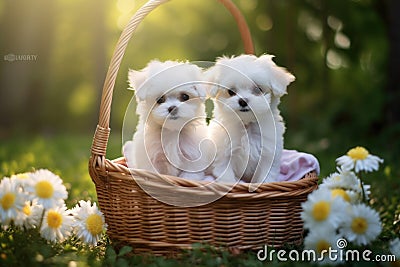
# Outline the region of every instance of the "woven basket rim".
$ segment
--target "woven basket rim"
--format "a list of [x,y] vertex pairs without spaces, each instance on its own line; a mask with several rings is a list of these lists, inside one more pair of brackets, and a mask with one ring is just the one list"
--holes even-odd
[[294,181],[288,181],[265,183],[259,185],[255,191],[251,192],[249,189],[252,185],[249,183],[239,183],[235,185],[216,182],[212,183],[205,181],[200,181],[190,180],[178,177],[156,173],[147,170],[127,168],[123,157],[112,160],[105,159],[105,163],[107,172],[107,176],[103,183],[108,183],[113,180],[126,181],[131,181],[137,183],[138,181],[150,184],[153,186],[167,189],[177,185],[182,190],[187,190],[194,193],[196,188],[205,186],[214,193],[223,195],[228,198],[243,199],[272,198],[295,197],[313,191],[317,185],[318,179],[316,172],[311,172],[305,175],[302,179]]

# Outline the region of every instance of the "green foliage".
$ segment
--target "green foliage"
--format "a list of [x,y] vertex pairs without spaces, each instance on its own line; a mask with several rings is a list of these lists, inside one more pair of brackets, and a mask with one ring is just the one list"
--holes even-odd
[[[43,168],[49,169],[61,177],[62,177],[69,193],[69,201],[71,205],[83,198],[87,200],[97,200],[95,189],[88,172],[88,161],[90,154],[90,148],[92,141],[92,136],[88,134],[86,135],[79,135],[45,136],[24,136],[11,138],[4,142],[0,142],[0,177],[9,177],[14,174],[24,172],[28,172]],[[111,158],[115,158],[120,156],[120,152],[121,142],[118,135],[110,138],[110,143],[107,156]]]
[[7,229],[0,229],[0,243],[1,247],[0,254],[0,266],[67,266],[72,263],[79,264],[79,266],[100,266],[104,253],[104,248],[106,246],[101,244],[105,241],[100,242],[98,247],[91,247],[83,244],[74,239],[69,240],[62,243],[52,243],[48,242],[40,236],[39,232],[33,229],[22,231],[11,226]]
[[21,262],[25,263],[30,266],[39,266],[43,263],[48,261],[48,259],[55,256],[60,247],[56,245],[52,246],[47,244],[40,236],[38,232],[30,230],[22,232],[23,231],[17,231],[12,228],[5,230],[1,230],[0,235],[0,242],[2,249],[0,260],[0,265],[5,266],[14,266]]

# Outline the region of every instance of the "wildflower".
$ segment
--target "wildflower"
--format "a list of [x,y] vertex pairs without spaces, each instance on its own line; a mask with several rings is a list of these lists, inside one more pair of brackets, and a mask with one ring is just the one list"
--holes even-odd
[[356,173],[363,171],[370,172],[378,170],[379,164],[383,162],[383,159],[369,153],[367,149],[358,146],[358,147],[349,150],[346,155],[340,157],[335,160],[343,169],[348,170],[352,170],[354,169]]
[[24,188],[26,192],[30,193],[31,199],[37,199],[38,203],[42,205],[44,209],[54,208],[55,207],[64,205],[64,200],[67,198],[68,194],[66,189],[62,182],[60,177],[47,170],[39,170],[31,174],[31,179],[28,180]]
[[69,216],[69,212],[65,205],[61,207],[52,208],[45,212],[45,213],[40,231],[41,236],[47,240],[54,242],[63,242],[66,238],[70,236],[72,229],[73,217]]
[[370,185],[362,184],[360,179],[358,178],[354,172],[341,169],[338,169],[338,172],[333,173],[322,181],[320,188],[324,188],[332,190],[337,189],[343,189],[347,193],[350,198],[350,203],[359,203],[363,198],[363,194],[365,194],[365,199],[368,201],[370,192]]
[[340,188],[346,190],[360,191],[361,193],[361,189],[359,186],[360,182],[355,173],[350,171],[346,171],[342,169],[338,169],[338,172],[333,173],[329,176],[323,180],[320,186],[322,188],[326,188],[331,189]]
[[304,246],[306,250],[311,250],[315,251],[316,258],[319,264],[337,264],[341,262],[341,259],[338,258],[332,259],[329,258],[329,251],[335,250],[339,252],[340,248],[337,245],[338,240],[342,240],[340,236],[336,234],[336,231],[330,230],[318,229],[320,230],[314,230],[310,232],[304,240]]
[[30,179],[30,174],[32,174],[27,172],[25,173],[21,173],[13,175],[9,178],[12,180],[15,180],[16,183],[23,188],[24,184]]
[[0,222],[5,226],[17,218],[19,211],[23,208],[26,198],[26,197],[22,190],[15,181],[9,178],[3,178],[0,183]]
[[21,227],[23,226],[27,229],[33,228],[39,226],[40,221],[43,214],[43,206],[37,204],[37,200],[33,200],[31,203],[31,201],[27,201],[26,200],[25,205],[19,213],[19,215],[15,222],[16,225]]
[[344,201],[349,202],[351,202],[351,200],[350,196],[348,192],[340,188],[335,188],[337,189],[333,189],[329,192],[331,192],[332,197],[341,197]]
[[364,192],[365,200],[369,200],[370,199],[369,195],[370,197],[371,192],[370,190],[371,186],[367,184],[361,183],[361,180],[360,183],[358,185],[359,191]]
[[86,201],[81,200],[72,211],[74,215],[75,220],[74,224],[74,230],[77,236],[84,242],[89,244],[96,245],[100,238],[102,233],[106,230],[107,226],[103,215],[100,211],[95,203],[92,205],[90,201],[84,202]]
[[375,210],[364,204],[356,204],[358,205],[353,205],[351,211],[346,218],[341,229],[342,235],[352,242],[354,241],[356,245],[365,245],[369,243],[375,239],[380,233],[382,229],[381,226],[379,215]]
[[319,189],[308,195],[308,200],[302,204],[303,211],[301,213],[301,217],[304,222],[304,227],[312,230],[321,228],[326,230],[335,229],[341,224],[344,218],[346,209],[347,209],[348,205],[342,198],[334,197],[329,190],[323,189]]

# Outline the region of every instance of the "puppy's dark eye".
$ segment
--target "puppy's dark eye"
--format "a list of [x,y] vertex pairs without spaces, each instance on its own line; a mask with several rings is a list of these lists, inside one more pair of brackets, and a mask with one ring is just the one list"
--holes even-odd
[[227,91],[230,96],[235,96],[236,94],[236,92],[230,89],[227,90]]
[[188,98],[190,98],[188,94],[184,93],[183,92],[180,96],[180,100],[181,102],[185,102],[186,101],[190,99]]
[[264,94],[264,93],[261,88],[262,87],[256,86],[253,90],[253,94],[257,95],[261,95]]
[[165,102],[165,96],[160,96],[162,97],[157,98],[156,102],[157,100],[157,104],[161,104]]

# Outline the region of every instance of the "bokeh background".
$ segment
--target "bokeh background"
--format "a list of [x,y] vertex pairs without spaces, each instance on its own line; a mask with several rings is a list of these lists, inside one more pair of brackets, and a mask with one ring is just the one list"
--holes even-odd
[[[265,53],[274,54],[276,63],[287,68],[297,77],[280,105],[286,124],[285,147],[313,153],[320,159],[323,173],[331,172],[335,165],[333,160],[354,146],[361,145],[385,159],[390,172],[396,171],[396,164],[400,159],[400,31],[400,0],[234,0],[246,18],[253,36],[257,55]],[[102,86],[112,53],[121,31],[131,16],[146,1],[140,0],[34,0],[1,0],[0,5],[0,144],[0,158],[9,162],[2,165],[2,172],[7,173],[21,165],[24,160],[34,164],[36,155],[21,153],[33,146],[40,146],[51,155],[53,163],[68,162],[68,156],[75,151],[84,151],[82,157],[89,157],[91,140],[97,123]],[[231,16],[217,0],[174,0],[153,11],[139,27],[129,45],[120,70],[114,93],[111,118],[112,142],[110,158],[120,155],[122,123],[126,108],[134,93],[126,88],[128,68],[141,69],[152,59],[207,60],[214,61],[217,56],[242,54],[243,48],[239,34]],[[20,60],[20,55],[35,55],[35,59]],[[48,145],[47,140],[57,140],[55,148]],[[14,167],[10,167],[10,157],[18,158],[13,161]],[[9,55],[14,55],[16,60],[12,61]]]

